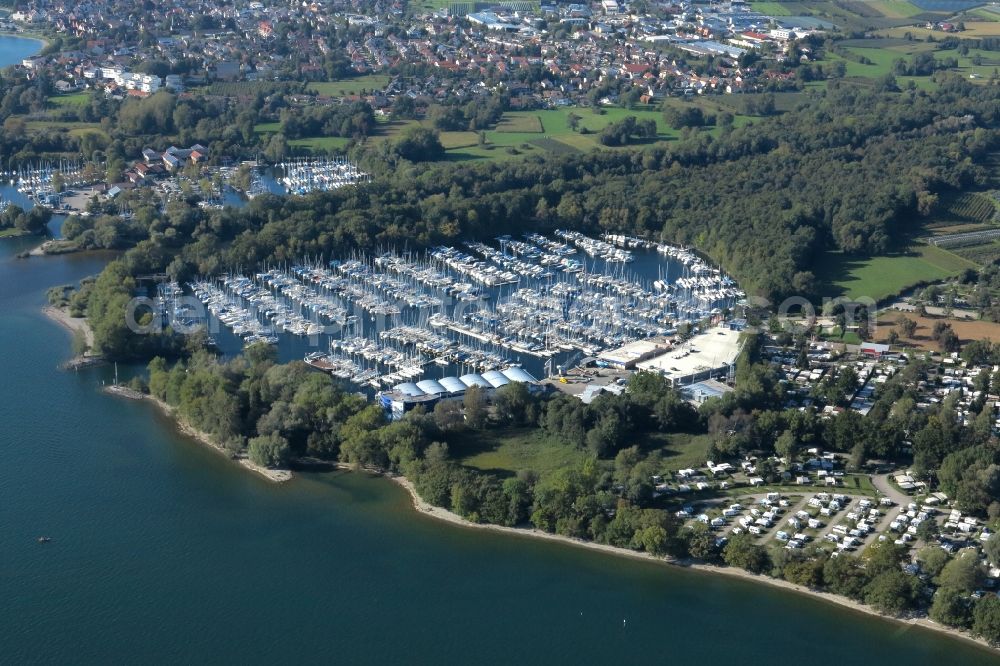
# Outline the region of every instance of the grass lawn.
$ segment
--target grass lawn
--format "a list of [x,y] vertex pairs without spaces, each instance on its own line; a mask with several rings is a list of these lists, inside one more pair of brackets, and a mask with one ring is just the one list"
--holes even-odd
[[87,92],[78,92],[72,94],[50,96],[47,101],[50,105],[61,108],[72,107],[80,107],[85,105],[89,102],[90,96]]
[[957,275],[965,269],[979,267],[974,263],[936,246],[924,245],[915,245],[908,252],[869,258],[853,257],[831,251],[822,263],[817,275],[823,285],[822,296],[834,297],[843,295],[853,299],[869,297],[877,301],[896,294],[915,284],[937,281]]
[[13,227],[4,229],[0,229],[0,238],[7,238],[18,237],[28,235],[29,232]]
[[567,468],[580,468],[586,460],[592,457],[589,452],[549,438],[539,427],[502,430],[488,430],[466,433],[450,439],[448,443],[451,454],[460,464],[505,476],[509,476],[523,470],[546,472]]
[[707,434],[694,435],[683,433],[664,434],[660,433],[651,433],[635,443],[645,450],[652,450],[659,449],[664,457],[663,471],[675,471],[688,468],[696,468],[704,466],[707,459],[707,454],[713,438]]
[[506,113],[495,127],[495,131],[500,132],[508,132],[515,133],[519,132],[542,133],[545,131],[540,117],[536,114],[522,114]]
[[391,78],[387,75],[369,75],[333,81],[310,83],[307,89],[323,96],[335,97],[360,94],[362,90],[371,92],[383,90],[388,84]]
[[340,137],[312,137],[310,138],[299,139],[288,141],[289,146],[296,148],[303,148],[314,151],[324,152],[330,150],[342,149],[350,142],[350,138]]

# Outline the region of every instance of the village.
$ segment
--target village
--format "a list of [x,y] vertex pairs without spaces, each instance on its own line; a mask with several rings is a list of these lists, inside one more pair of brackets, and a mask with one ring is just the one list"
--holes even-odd
[[[375,6],[377,12],[361,14],[353,3],[315,2],[290,7],[279,3],[252,2],[243,7],[201,2],[155,6],[151,13],[137,14],[132,4],[110,1],[58,3],[11,13],[12,24],[27,30],[44,30],[85,40],[85,48],[25,59],[21,65],[35,75],[46,74],[61,94],[97,88],[113,98],[144,97],[164,89],[180,94],[212,82],[325,81],[335,68],[338,78],[389,72],[401,64],[425,66],[426,75],[392,79],[387,84],[346,98],[363,98],[377,113],[388,114],[397,96],[439,100],[501,92],[509,95],[511,109],[589,104],[588,94],[612,82],[631,82],[645,103],[671,95],[744,92],[764,89],[775,75],[737,62],[750,51],[782,60],[790,42],[817,33],[822,22],[799,16],[790,21],[761,14],[740,2],[703,6],[685,2],[656,4],[647,15],[614,0],[588,4],[553,5],[511,2],[488,5],[489,11],[462,11],[469,3],[423,12],[399,2]],[[685,57],[719,56],[717,74],[701,74],[683,61]],[[304,104],[338,104],[344,97],[319,94],[299,96]],[[343,49],[332,47],[326,32],[338,27],[350,36]],[[146,71],[148,62],[164,62],[172,73]]]

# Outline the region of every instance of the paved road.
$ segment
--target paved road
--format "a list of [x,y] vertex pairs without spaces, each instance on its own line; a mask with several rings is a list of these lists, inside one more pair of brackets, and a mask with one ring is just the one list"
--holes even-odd
[[879,492],[888,497],[896,504],[904,507],[912,501],[912,498],[901,491],[892,486],[888,478],[889,474],[883,474],[870,477],[873,485]]

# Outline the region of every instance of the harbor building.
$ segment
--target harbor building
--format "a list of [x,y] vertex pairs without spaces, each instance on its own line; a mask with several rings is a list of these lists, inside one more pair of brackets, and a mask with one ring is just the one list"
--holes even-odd
[[597,356],[596,363],[599,367],[607,367],[622,370],[633,370],[638,363],[666,353],[670,348],[670,344],[663,340],[644,339],[632,342],[618,348],[602,352]]
[[691,338],[677,348],[636,364],[637,370],[649,370],[663,375],[675,387],[685,386],[704,380],[728,376],[734,365],[740,350],[740,332],[728,326],[718,326]]
[[439,380],[427,379],[416,382],[407,382],[399,384],[389,390],[378,392],[377,401],[386,411],[392,420],[398,420],[407,412],[420,405],[430,412],[438,402],[449,400],[461,400],[469,387],[475,386],[482,389],[487,399],[491,399],[497,389],[512,383],[527,383],[530,390],[541,390],[538,381],[522,367],[512,366],[501,370],[491,370],[481,374],[472,373],[456,377],[446,377]]

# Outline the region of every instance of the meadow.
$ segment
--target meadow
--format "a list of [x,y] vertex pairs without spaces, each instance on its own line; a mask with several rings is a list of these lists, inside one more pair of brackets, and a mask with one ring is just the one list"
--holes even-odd
[[838,252],[829,252],[818,264],[820,268],[817,277],[820,281],[822,295],[826,297],[846,296],[853,299],[868,297],[878,301],[895,295],[914,285],[932,282],[955,276],[970,268],[978,268],[977,264],[946,250],[930,245],[919,244],[911,247],[907,251],[869,258],[848,256]]
[[310,83],[306,88],[320,96],[336,97],[358,95],[367,92],[382,91],[390,81],[390,76],[380,74],[355,77],[340,80]]

